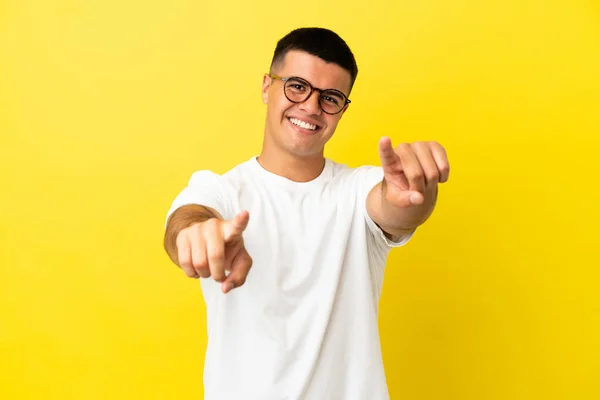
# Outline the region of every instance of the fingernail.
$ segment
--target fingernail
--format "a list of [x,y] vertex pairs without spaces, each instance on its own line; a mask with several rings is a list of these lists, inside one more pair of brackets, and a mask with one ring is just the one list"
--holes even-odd
[[417,204],[418,200],[418,196],[416,194],[412,194],[410,197],[410,202],[413,204]]

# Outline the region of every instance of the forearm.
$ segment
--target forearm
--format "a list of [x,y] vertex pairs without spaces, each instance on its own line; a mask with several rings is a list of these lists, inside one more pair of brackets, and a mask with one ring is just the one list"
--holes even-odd
[[437,186],[429,193],[425,193],[423,204],[406,207],[401,207],[395,206],[388,201],[386,195],[387,183],[383,180],[372,188],[367,198],[367,211],[369,215],[373,220],[388,236],[393,237],[403,236],[412,232],[429,218],[434,209],[437,197]]
[[215,210],[209,207],[205,207],[200,205],[191,205],[185,205],[174,211],[168,219],[164,237],[164,247],[168,255],[173,262],[178,265],[178,259],[177,238],[180,231],[194,224],[203,222],[211,218],[217,218],[222,219],[222,216]]

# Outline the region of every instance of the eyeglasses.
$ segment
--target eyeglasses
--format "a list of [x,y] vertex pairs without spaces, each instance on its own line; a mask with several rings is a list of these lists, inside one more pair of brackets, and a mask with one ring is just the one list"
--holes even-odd
[[315,88],[307,81],[298,77],[288,77],[286,78],[271,74],[269,74],[270,78],[281,80],[284,84],[284,94],[289,101],[295,103],[301,103],[305,101],[311,96],[313,91],[319,92],[319,103],[322,111],[328,114],[333,115],[342,111],[345,106],[351,102],[342,91],[334,89],[323,89]]

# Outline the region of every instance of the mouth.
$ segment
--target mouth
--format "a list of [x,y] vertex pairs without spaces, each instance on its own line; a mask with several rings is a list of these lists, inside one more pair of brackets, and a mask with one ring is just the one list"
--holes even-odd
[[313,134],[321,130],[322,128],[321,126],[298,118],[292,117],[287,117],[287,119],[295,130],[305,134]]

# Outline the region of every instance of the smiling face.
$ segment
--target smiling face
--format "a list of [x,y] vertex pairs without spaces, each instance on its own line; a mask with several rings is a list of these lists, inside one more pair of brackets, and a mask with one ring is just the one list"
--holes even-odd
[[[348,105],[346,105],[342,111],[334,115],[323,112],[319,104],[320,91],[314,90],[308,99],[300,103],[292,103],[286,96],[284,92],[284,82],[279,79],[274,79],[265,74],[262,93],[263,100],[267,106],[264,147],[269,153],[278,154],[282,152],[295,157],[304,158],[322,158],[324,147],[335,131],[338,124]],[[313,87],[323,89],[336,89],[348,96],[351,86],[351,74],[337,64],[328,63],[317,57],[305,52],[295,50],[287,53],[284,60],[272,72],[282,78],[299,77],[310,83]]]

